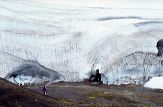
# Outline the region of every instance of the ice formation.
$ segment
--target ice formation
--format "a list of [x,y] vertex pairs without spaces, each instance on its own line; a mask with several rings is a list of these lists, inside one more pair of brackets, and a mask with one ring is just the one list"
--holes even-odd
[[[96,0],[88,0],[84,2],[85,0],[78,2],[75,0],[70,0],[70,2],[63,0],[1,0],[0,3],[0,76],[4,78],[17,68],[29,61],[39,62],[43,66],[54,71],[55,71],[64,76],[66,81],[76,81],[81,80],[86,77],[88,73],[92,68],[95,69],[99,68],[101,73],[109,74],[110,72],[109,67],[123,58],[128,55],[135,52],[140,51],[144,51],[143,58],[146,52],[150,52],[157,53],[156,45],[157,41],[163,38],[163,14],[161,2],[154,2],[159,5],[153,6],[153,2],[152,2],[148,2],[153,8],[149,8],[145,1],[139,5],[139,1],[130,5],[121,2],[119,6],[114,1],[116,0],[110,0],[113,2],[103,2]],[[136,5],[142,7],[134,7]]]
[[58,81],[64,80],[64,77],[62,75],[55,71],[48,69],[41,65],[37,62],[26,62],[26,63],[16,68],[14,68],[14,70],[9,74],[5,77],[8,80],[13,82],[14,83],[18,84],[23,83],[21,84],[28,83],[40,83],[44,81],[54,82],[55,81],[60,80]]
[[152,77],[163,76],[163,57],[157,57],[157,54],[151,53],[140,52],[136,52],[127,56],[113,64],[108,67],[108,68],[104,74],[106,75],[108,79],[108,83],[111,84],[130,84],[128,83],[140,84],[142,85],[149,81]]

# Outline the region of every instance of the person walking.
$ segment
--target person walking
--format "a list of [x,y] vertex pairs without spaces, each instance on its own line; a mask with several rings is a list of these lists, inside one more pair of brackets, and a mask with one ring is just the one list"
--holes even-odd
[[47,95],[47,87],[45,85],[42,90],[44,95]]

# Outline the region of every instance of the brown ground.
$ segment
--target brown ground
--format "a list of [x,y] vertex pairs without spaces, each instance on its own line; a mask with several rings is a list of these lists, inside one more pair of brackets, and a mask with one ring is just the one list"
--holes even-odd
[[80,82],[78,83],[72,83],[62,82],[49,84],[47,88],[48,88],[48,95],[46,96],[42,95],[42,90],[43,84],[37,85],[32,85],[28,86],[28,90],[25,86],[21,86],[15,85],[3,79],[0,79],[0,107],[163,107],[163,90],[153,90],[145,88],[141,86],[137,86],[132,84],[128,85],[122,85],[118,86],[112,85],[106,86],[108,85],[91,85]]
[[67,105],[67,104],[64,103],[59,100],[61,99],[57,99],[46,96],[44,96],[38,93],[17,85],[11,83],[5,80],[0,78],[0,107],[63,107]]
[[[81,106],[86,107],[84,106],[93,107],[163,107],[163,90],[154,90],[145,88],[141,86],[137,86],[132,84],[128,85],[122,85],[118,86],[112,85],[109,86],[105,85],[89,85],[81,82],[77,83],[69,83],[62,82],[58,83],[53,83],[49,85],[48,86],[48,95],[54,98],[57,98],[61,100],[65,103],[72,106],[76,107]],[[33,86],[29,87],[31,89],[36,91],[40,93],[42,93],[42,87],[44,86],[38,85],[37,86]]]

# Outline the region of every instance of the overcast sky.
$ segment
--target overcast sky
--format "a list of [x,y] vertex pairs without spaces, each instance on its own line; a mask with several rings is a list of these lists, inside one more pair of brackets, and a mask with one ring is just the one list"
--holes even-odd
[[153,9],[163,9],[163,0],[34,0],[34,1],[46,3],[51,3],[55,4],[68,5],[80,6],[93,7],[103,7],[118,8],[138,8]]

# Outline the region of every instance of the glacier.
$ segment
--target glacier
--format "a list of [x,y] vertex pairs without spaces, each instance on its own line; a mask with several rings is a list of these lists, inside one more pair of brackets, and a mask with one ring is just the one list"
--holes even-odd
[[155,53],[143,52],[139,51],[141,52],[136,52],[131,54],[116,62],[111,65],[108,68],[105,73],[107,76],[109,85],[110,84],[128,84],[132,83],[136,84],[143,85],[147,82],[154,77],[158,77],[163,76],[163,59],[162,57],[158,57]]
[[13,69],[15,70],[11,72],[13,73],[8,74],[5,78],[6,79],[13,82],[14,83],[18,84],[22,84],[24,85],[26,83],[41,83],[45,81],[49,81],[51,84],[51,82],[59,80],[59,81],[64,80],[64,76],[60,74],[56,71],[51,70],[41,65],[37,62],[26,61],[24,64],[16,68]]
[[[132,5],[118,5],[112,1],[107,4],[107,1],[103,2],[96,1],[97,3],[91,0],[83,4],[74,0],[70,0],[70,2],[53,0],[1,0],[0,3],[0,71],[0,77],[4,78],[14,72],[16,68],[18,68],[31,61],[37,62],[41,65],[51,70],[55,71],[64,77],[65,81],[80,81],[87,77],[89,72],[93,69],[99,68],[101,73],[110,79],[110,83],[115,83],[116,79],[122,78],[118,76],[126,77],[121,73],[117,73],[118,77],[112,77],[116,70],[110,68],[116,68],[122,71],[121,67],[123,63],[119,65],[118,61],[121,61],[125,57],[136,52],[143,51],[142,58],[147,53],[157,53],[156,45],[157,41],[163,38],[163,10],[161,7],[161,0],[157,5],[152,8],[146,7],[146,2],[140,7],[135,7],[131,8],[135,3],[128,2]],[[138,78],[133,75],[129,74],[131,78]],[[119,83],[124,83],[124,77]],[[143,70],[141,70],[140,75],[142,75]],[[152,5],[153,5],[153,2],[148,2]],[[138,83],[137,79],[133,80]],[[138,6],[140,2],[136,2]],[[139,65],[138,68],[143,69]],[[155,76],[151,74],[148,76]],[[140,79],[143,76],[139,76]],[[137,57],[142,57],[138,55]]]

